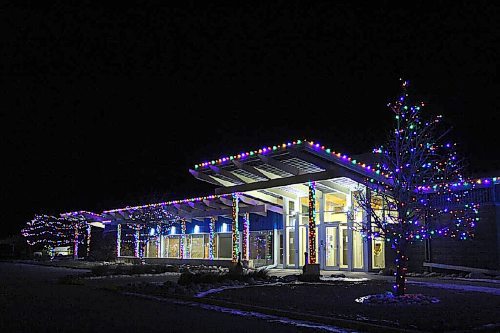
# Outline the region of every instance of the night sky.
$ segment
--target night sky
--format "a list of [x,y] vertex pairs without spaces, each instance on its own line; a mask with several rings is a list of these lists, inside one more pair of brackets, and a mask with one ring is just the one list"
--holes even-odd
[[103,8],[82,0],[77,6],[58,2],[50,7],[22,6],[19,2],[3,3],[0,12],[1,31],[0,48],[1,92],[0,107],[2,170],[0,197],[2,203],[1,236],[18,233],[22,225],[36,213],[56,214],[74,210],[94,211],[213,193],[213,187],[192,177],[187,170],[194,164],[224,155],[300,138],[317,140],[338,151],[353,154],[366,152],[382,143],[391,127],[393,116],[385,105],[399,93],[399,77],[410,79],[412,91],[428,104],[424,112],[444,115],[473,174],[500,175],[499,138],[499,5],[494,1],[481,1],[415,4],[411,7],[399,8],[385,2],[370,5],[287,1],[258,5],[252,2],[223,5],[219,2],[181,2],[177,4],[155,1]]

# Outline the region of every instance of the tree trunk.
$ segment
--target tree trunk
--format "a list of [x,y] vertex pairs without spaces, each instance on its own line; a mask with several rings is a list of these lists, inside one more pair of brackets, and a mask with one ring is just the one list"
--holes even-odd
[[394,286],[395,294],[396,296],[400,296],[405,295],[406,287],[406,279],[407,265],[406,246],[403,244],[396,246],[396,257],[395,261],[396,267],[396,282]]

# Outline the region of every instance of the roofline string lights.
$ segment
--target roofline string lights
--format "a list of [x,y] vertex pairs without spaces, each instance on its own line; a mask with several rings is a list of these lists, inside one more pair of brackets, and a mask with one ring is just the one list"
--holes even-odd
[[306,145],[318,151],[322,151],[325,155],[336,158],[339,161],[347,165],[359,167],[365,172],[374,174],[374,176],[382,176],[389,178],[388,174],[370,165],[368,165],[339,152],[336,152],[329,148],[327,148],[319,143],[313,141],[301,140],[297,140],[272,146],[264,147],[257,150],[253,150],[234,155],[200,163],[195,165],[195,169],[206,167],[213,165],[219,165],[224,164],[233,160],[242,160],[248,157],[260,154],[264,155],[270,152],[281,150],[286,150],[287,148],[291,148],[303,145]]
[[152,208],[156,207],[187,203],[200,202],[204,200],[209,200],[224,197],[230,196],[230,194],[223,194],[221,195],[211,195],[199,197],[185,199],[179,200],[175,200],[157,203],[148,204],[136,206],[121,208],[103,211],[102,214],[111,213],[130,210],[135,210],[147,208]]

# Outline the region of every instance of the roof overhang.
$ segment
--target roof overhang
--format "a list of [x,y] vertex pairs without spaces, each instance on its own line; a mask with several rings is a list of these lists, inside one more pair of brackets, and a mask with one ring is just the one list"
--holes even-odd
[[[232,199],[230,194],[224,194],[220,195],[214,195],[203,197],[144,205],[142,206],[128,207],[106,211],[101,214],[106,220],[106,224],[127,223],[138,223],[130,218],[134,211],[139,211],[154,208],[161,208],[170,213],[176,219],[184,219],[188,221],[193,220],[219,216],[232,216]],[[273,202],[260,199],[247,194],[238,194],[239,198],[239,214],[250,213],[265,215],[270,211],[282,213],[282,208],[277,201]]]
[[227,194],[237,192],[247,192],[251,191],[270,192],[286,198],[288,192],[292,193],[290,197],[297,197],[297,191],[304,193],[304,190],[297,190],[297,186],[311,181],[326,182],[322,187],[327,190],[333,186],[335,191],[342,185],[334,179],[345,179],[364,184],[371,179],[384,182],[390,182],[386,175],[374,167],[332,150],[312,141],[295,141],[276,146],[264,148],[199,164],[189,170],[192,175],[198,179],[218,186],[215,194]]

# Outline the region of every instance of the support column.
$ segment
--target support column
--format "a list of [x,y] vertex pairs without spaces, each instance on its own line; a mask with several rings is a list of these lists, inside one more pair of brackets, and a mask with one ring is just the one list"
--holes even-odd
[[249,259],[249,243],[250,221],[249,214],[248,212],[244,214],[243,219],[243,230],[242,251],[242,259],[248,261]]
[[162,256],[160,254],[161,250],[161,237],[160,239],[161,231],[161,224],[157,224],[156,227],[155,242],[157,254],[156,257],[159,258]]
[[74,250],[73,248],[74,255],[73,253],[74,259],[78,259],[78,245],[79,247],[78,241],[79,243],[78,237],[79,239],[78,225],[76,224],[74,224]]
[[233,192],[232,197],[232,262],[235,263],[238,261],[239,251],[239,234],[238,225],[239,203],[239,198],[237,194]]
[[210,218],[209,227],[209,259],[212,260],[214,259],[214,247],[215,227],[216,218],[212,217]]
[[308,237],[309,241],[309,264],[315,264],[316,262],[316,221],[316,211],[315,207],[316,197],[316,188],[315,183],[316,182],[312,181],[308,183],[309,187],[309,233]]
[[[364,237],[365,241],[364,242],[364,253],[363,251],[364,259],[364,271],[368,271],[372,269],[372,242],[374,241],[373,237]],[[364,229],[371,229],[371,221],[370,216],[363,208],[362,213],[362,221]],[[365,189],[366,193],[365,198],[368,202],[371,202],[371,192],[369,188]]]
[[[289,212],[289,208],[288,207],[289,203],[287,198],[283,197],[283,207],[282,205],[283,211],[282,221],[283,225],[282,228],[283,246],[282,267],[285,268],[287,267],[287,250],[288,244],[287,225],[287,221]],[[277,255],[279,255],[279,237],[278,240],[278,250]],[[279,264],[279,260],[277,260],[277,264]]]
[[186,251],[186,221],[187,220],[183,219],[181,221],[181,239],[180,254],[180,258],[185,260],[187,252]]
[[117,257],[120,257],[121,255],[121,224],[118,224],[117,227],[117,239],[116,243]]
[[89,257],[90,253],[91,234],[91,225],[89,224],[87,224],[87,230],[86,228],[87,233],[86,242],[86,256]]
[[140,234],[139,227],[137,227],[135,228],[134,239],[134,256],[136,257],[140,257]]
[[320,269],[324,269],[326,262],[326,241],[324,216],[325,206],[325,197],[324,193],[323,193],[320,198],[320,213],[319,211],[320,226],[318,230],[318,238],[319,244],[318,249],[319,251],[317,260],[320,265]]

